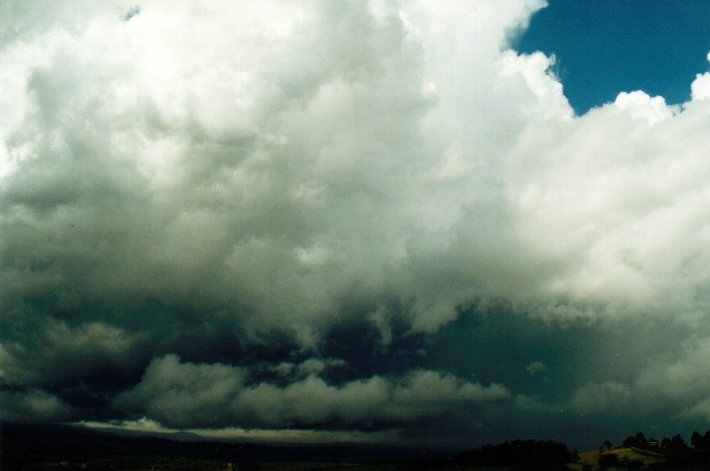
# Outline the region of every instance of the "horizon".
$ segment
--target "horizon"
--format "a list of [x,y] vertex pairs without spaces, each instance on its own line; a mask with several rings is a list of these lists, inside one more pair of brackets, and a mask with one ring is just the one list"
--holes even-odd
[[[462,443],[453,445],[449,443],[438,444],[429,442],[405,442],[391,439],[381,440],[350,433],[332,433],[324,435],[328,440],[309,435],[310,430],[284,430],[274,434],[261,430],[248,430],[233,428],[229,430],[193,429],[172,429],[163,427],[152,421],[144,419],[132,423],[80,422],[64,423],[56,422],[46,423],[40,422],[0,421],[0,432],[13,437],[19,430],[26,434],[27,430],[41,431],[42,435],[49,432],[79,430],[90,433],[96,432],[101,436],[107,436],[131,438],[153,438],[174,442],[196,442],[252,445],[278,448],[301,447],[316,448],[320,446],[365,449],[376,446],[379,450],[428,451],[447,454],[471,451],[504,445],[514,442],[547,442],[565,445],[570,453],[593,453],[605,447],[608,451],[634,448],[662,449],[669,446],[708,450],[708,444],[703,441],[710,437],[710,428],[701,431],[695,430],[686,437],[681,433],[670,436],[656,437],[646,434],[641,430],[629,433],[617,443],[607,440],[588,449],[577,449],[562,441],[532,437],[507,439],[501,442],[487,442],[474,445]],[[78,439],[83,436],[68,436],[62,435],[66,438]],[[696,444],[692,443],[696,435],[701,443]],[[680,439],[680,443],[674,441]]]
[[315,444],[342,440],[461,449],[519,439],[546,439],[589,450],[640,431],[658,439],[710,429],[710,144],[710,5],[699,2],[528,0],[331,2],[324,0],[163,4],[157,1],[56,2],[8,1],[0,6],[0,231],[0,420],[79,424],[139,431],[181,431]]

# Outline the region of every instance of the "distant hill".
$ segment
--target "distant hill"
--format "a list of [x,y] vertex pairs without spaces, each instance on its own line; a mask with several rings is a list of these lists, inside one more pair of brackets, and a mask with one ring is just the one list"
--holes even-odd
[[[209,440],[191,433],[166,434],[133,432],[117,429],[92,429],[76,426],[0,422],[0,468],[4,471],[94,470],[173,471],[201,470],[208,471],[292,471],[299,470],[328,471],[343,470],[354,471],[461,470],[477,471],[485,469],[506,470],[563,470],[600,471],[605,469],[666,470],[710,470],[710,449],[688,447],[683,442],[636,446],[577,454],[569,452],[564,443],[535,440],[517,440],[454,453],[365,444],[277,445]],[[695,441],[703,446],[696,436]]]
[[620,448],[603,452],[595,451],[580,453],[579,458],[575,464],[570,465],[571,469],[580,470],[584,469],[593,470],[610,469],[659,470],[710,470],[710,455],[707,451],[686,447],[676,447],[649,449],[631,447],[629,448]]
[[601,458],[605,456],[615,456],[618,462],[624,464],[639,463],[636,465],[630,465],[640,468],[667,462],[666,458],[663,454],[631,448],[621,448],[601,453],[596,451],[580,453],[579,462],[584,465],[595,466],[599,464]]
[[[194,437],[183,434],[170,440],[160,433],[147,436],[124,432],[118,434],[108,430],[97,430],[77,426],[11,423],[0,423],[0,470],[94,469],[171,470],[179,469],[222,470],[230,468],[236,470],[259,469],[268,462],[270,470],[293,469],[292,463],[308,463],[308,469],[324,468],[337,469],[340,464],[371,464],[399,466],[417,460],[417,454],[412,449],[363,445],[356,446],[342,445],[318,446],[278,446],[250,443],[231,443],[207,440],[185,441]],[[435,455],[439,458],[445,459],[445,455]]]

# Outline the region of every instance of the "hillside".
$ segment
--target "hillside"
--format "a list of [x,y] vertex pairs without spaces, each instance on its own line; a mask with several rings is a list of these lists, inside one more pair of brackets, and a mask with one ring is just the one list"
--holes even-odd
[[572,469],[592,471],[606,469],[649,469],[658,470],[673,469],[696,470],[707,470],[710,457],[706,451],[685,447],[650,449],[631,447],[629,448],[620,448],[604,452],[592,451],[580,453],[578,461],[568,466]]

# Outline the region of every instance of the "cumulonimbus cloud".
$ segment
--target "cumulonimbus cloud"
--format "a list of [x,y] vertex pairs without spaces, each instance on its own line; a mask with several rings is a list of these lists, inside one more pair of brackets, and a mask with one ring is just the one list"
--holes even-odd
[[[434,332],[456,318],[459,308],[474,300],[502,300],[522,312],[557,319],[619,319],[643,316],[697,322],[706,318],[710,301],[710,228],[706,214],[710,201],[708,73],[694,78],[690,102],[669,107],[662,98],[632,90],[582,116],[575,116],[551,67],[555,59],[541,53],[522,55],[508,49],[508,41],[545,2],[532,0],[457,2],[274,2],[213,2],[209,4],[144,2],[136,15],[125,2],[9,2],[13,26],[5,15],[0,40],[0,267],[0,382],[20,387],[35,388],[56,379],[81,378],[100,366],[69,361],[81,355],[124,366],[137,357],[146,365],[165,335],[211,325],[229,326],[245,342],[257,342],[276,333],[314,350],[328,330],[353,318],[368,319],[386,334],[391,319],[403,320],[412,332]],[[293,393],[310,387],[344,395],[311,376],[293,385]],[[73,348],[60,340],[62,333],[86,340]],[[287,411],[272,421],[304,419]],[[49,9],[41,19],[27,5]],[[383,379],[348,386],[374,388]]]
[[[482,11],[467,12],[469,22],[488,26],[482,32],[458,22],[460,37],[443,35],[439,28],[454,17],[455,9],[428,25],[430,4],[412,4],[410,12],[378,4],[340,5],[309,1],[294,6],[269,1],[260,7],[220,3],[205,9],[190,7],[167,11],[158,4],[147,4],[129,21],[121,21],[108,6],[101,13],[76,11],[75,23],[47,25],[3,46],[7,113],[2,124],[3,285],[14,287],[4,300],[9,311],[26,299],[37,299],[74,317],[123,324],[125,320],[88,305],[110,303],[115,310],[136,311],[146,302],[192,305],[204,313],[227,312],[248,332],[281,329],[307,343],[358,303],[373,312],[394,304],[413,306],[407,312],[417,330],[432,330],[454,317],[457,303],[486,292],[481,283],[491,243],[484,239],[465,249],[478,266],[469,274],[457,260],[456,223],[483,198],[499,202],[499,188],[486,187],[486,180],[498,178],[490,163],[500,156],[485,155],[496,143],[468,141],[479,126],[498,127],[507,116],[493,117],[477,108],[499,108],[488,92],[441,75],[443,65],[483,78],[491,86],[500,74],[495,61],[507,31],[523,24],[534,7],[523,2],[505,2],[505,16],[486,4]],[[441,275],[452,279],[448,290],[426,288]],[[476,234],[499,233],[499,221],[486,221]],[[533,103],[536,99],[515,78],[508,84]],[[544,82],[555,83],[545,74],[543,58],[534,65]],[[457,97],[463,86],[469,104],[464,110]],[[430,255],[440,260],[428,268]],[[477,165],[491,175],[478,174]]]

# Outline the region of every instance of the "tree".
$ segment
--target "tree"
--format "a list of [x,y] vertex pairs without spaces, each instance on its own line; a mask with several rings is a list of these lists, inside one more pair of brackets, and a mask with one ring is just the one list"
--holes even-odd
[[497,445],[485,445],[478,449],[464,451],[458,454],[454,461],[459,466],[497,467],[508,466],[523,466],[542,469],[558,469],[571,460],[566,444],[549,441],[527,440],[516,440]]
[[610,451],[612,447],[612,442],[611,444],[610,440],[605,440],[602,445],[609,451]]
[[675,434],[671,439],[671,445],[678,447],[687,447],[686,442],[685,444],[684,440],[680,434]]
[[707,430],[704,435],[700,435],[697,431],[694,431],[691,437],[691,443],[694,448],[699,449],[710,449],[710,430]]
[[702,437],[698,431],[694,431],[691,436],[691,443],[694,448],[702,448]]
[[634,436],[636,446],[642,448],[649,446],[648,445],[648,441],[647,441],[643,432],[639,432]]

